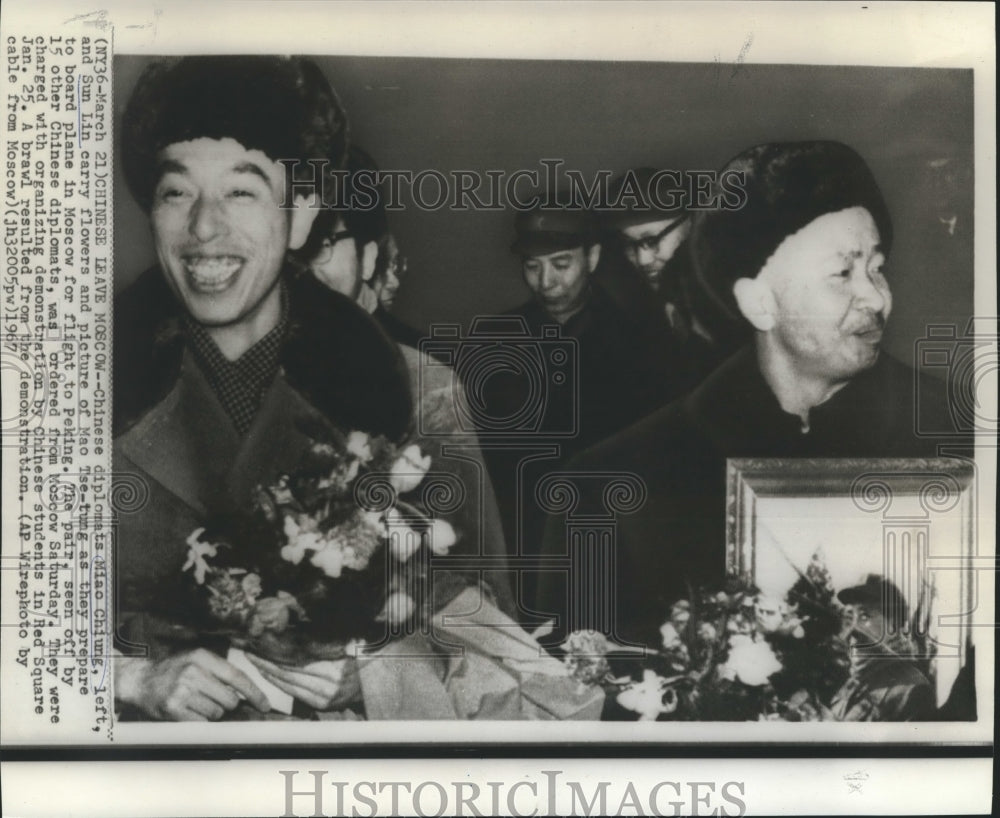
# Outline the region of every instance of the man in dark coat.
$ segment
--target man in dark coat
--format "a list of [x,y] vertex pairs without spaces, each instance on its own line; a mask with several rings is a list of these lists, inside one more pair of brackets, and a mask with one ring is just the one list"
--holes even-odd
[[[694,278],[687,238],[691,228],[692,177],[679,171],[646,167],[630,169],[609,184],[607,208],[599,212],[605,249],[594,277],[645,339],[646,353],[654,367],[662,350],[680,346],[687,388],[693,388],[734,350],[739,336],[739,324],[726,320]],[[680,375],[670,359],[659,361],[675,370],[663,376],[676,381]]]
[[[253,488],[295,468],[310,442],[300,424],[318,417],[343,429],[384,435],[400,443],[411,439],[414,417],[408,373],[398,348],[360,307],[310,277],[293,275],[285,258],[308,237],[322,195],[308,159],[342,162],[346,121],[332,90],[315,64],[291,58],[186,58],[152,65],[140,79],[123,116],[123,161],[130,190],[149,214],[159,266],[143,275],[117,299],[115,313],[115,478],[135,490],[142,502],[120,512],[115,551],[117,659],[115,673],[117,705],[149,719],[217,719],[247,702],[259,712],[268,710],[267,700],[248,676],[224,659],[225,647],[185,626],[178,588],[188,539],[205,521],[248,509]],[[314,668],[280,668],[266,663],[257,668],[266,679],[314,710],[333,709],[359,692],[358,674]],[[456,511],[468,553],[503,558],[503,537],[479,526],[494,519],[488,495]],[[475,486],[479,469],[474,461],[454,468],[457,480]],[[299,159],[292,169],[276,159]],[[434,469],[448,468],[435,458]]]
[[[675,372],[652,366],[645,338],[592,276],[602,252],[592,214],[579,208],[538,208],[517,213],[512,251],[521,261],[522,275],[533,297],[507,313],[512,333],[507,340],[498,332],[492,358],[483,361],[485,377],[463,375],[471,405],[479,409],[485,453],[511,551],[526,556],[538,556],[546,512],[537,503],[538,482],[572,455],[619,430],[681,392],[686,382],[670,378]],[[674,369],[681,367],[677,345],[668,342],[656,355],[658,361],[671,361]],[[520,427],[504,426],[504,420],[527,414],[537,404],[537,421]],[[529,352],[537,353],[538,368],[517,363]],[[533,574],[525,574],[524,600],[531,598]]]
[[[627,474],[640,481],[639,500],[615,517],[613,540],[600,560],[605,598],[581,598],[568,588],[581,587],[571,568],[542,573],[537,610],[560,620],[550,644],[556,644],[568,630],[594,626],[621,640],[658,647],[671,604],[706,583],[721,582],[725,572],[726,458],[931,456],[940,441],[915,432],[915,394],[921,401],[921,411],[943,424],[948,416],[943,388],[880,352],[879,342],[893,302],[883,265],[892,241],[891,221],[877,184],[862,159],[851,148],[832,142],[759,145],[734,158],[726,168],[745,174],[746,204],[740,209],[703,211],[695,216],[690,239],[698,277],[723,305],[753,328],[753,342],[721,366],[691,393],[580,456],[568,468],[581,494],[569,517],[614,517],[604,483],[586,478],[591,473]],[[546,529],[545,554],[559,559],[568,556],[568,517],[552,516]]]
[[837,598],[852,609],[853,625],[849,637],[852,647],[850,677],[833,697],[831,705],[832,715],[839,721],[918,721],[934,719],[936,710],[933,685],[918,665],[917,650],[905,634],[909,618],[909,611],[903,594],[894,583],[880,576],[869,574],[863,583],[840,591]]

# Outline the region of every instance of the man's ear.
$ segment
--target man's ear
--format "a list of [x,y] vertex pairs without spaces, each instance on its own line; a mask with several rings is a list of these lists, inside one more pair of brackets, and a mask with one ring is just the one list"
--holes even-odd
[[594,243],[587,251],[588,272],[591,273],[596,269],[600,258],[601,250],[601,245],[598,243]]
[[734,297],[743,316],[760,332],[769,332],[776,324],[776,304],[771,288],[758,277],[752,279],[744,277],[737,280],[733,288]]
[[373,276],[376,264],[378,253],[378,244],[374,241],[370,241],[363,247],[361,262],[362,260],[361,273],[362,281],[366,282],[370,282]]
[[315,192],[310,196],[298,195],[294,198],[290,214],[288,249],[296,250],[302,247],[306,241],[315,220],[320,211],[320,199],[318,193]]

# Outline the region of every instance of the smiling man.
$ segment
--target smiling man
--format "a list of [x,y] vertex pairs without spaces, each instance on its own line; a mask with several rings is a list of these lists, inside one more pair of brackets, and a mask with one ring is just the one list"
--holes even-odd
[[[727,312],[746,323],[753,340],[713,372],[694,391],[577,458],[569,465],[577,472],[625,471],[642,477],[649,497],[640,511],[618,518],[615,544],[618,637],[659,646],[659,629],[672,603],[703,583],[721,582],[725,571],[727,459],[772,457],[849,458],[932,456],[941,441],[916,434],[914,399],[946,429],[948,414],[944,388],[880,351],[882,333],[893,307],[886,262],[892,243],[892,224],[883,196],[868,166],[850,147],[834,142],[764,144],[743,152],[725,167],[745,178],[746,203],[741,209],[700,211],[693,219],[691,237],[694,266],[703,285]],[[537,608],[553,615],[568,611],[564,578],[555,575],[541,590]],[[547,529],[544,551],[554,556],[567,553],[565,521],[553,518]],[[600,497],[583,498],[581,512],[601,510]],[[568,628],[595,627],[592,621],[569,621]]]
[[[140,78],[123,116],[122,157],[129,189],[148,214],[158,263],[122,292],[115,302],[114,401],[116,478],[135,487],[145,503],[120,517],[115,552],[117,661],[115,675],[116,701],[124,716],[148,719],[219,719],[232,710],[259,717],[269,706],[257,684],[224,658],[226,645],[199,632],[185,617],[182,570],[188,536],[207,521],[245,510],[254,487],[294,468],[310,442],[298,429],[299,420],[318,415],[344,429],[357,429],[401,440],[410,433],[412,405],[405,367],[395,346],[362,309],[309,276],[295,276],[285,257],[307,239],[322,192],[309,159],[341,164],[346,148],[346,118],[331,88],[315,64],[295,58],[185,58],[151,65]],[[356,673],[341,678],[303,669],[270,679],[308,706],[322,711],[357,693]]]

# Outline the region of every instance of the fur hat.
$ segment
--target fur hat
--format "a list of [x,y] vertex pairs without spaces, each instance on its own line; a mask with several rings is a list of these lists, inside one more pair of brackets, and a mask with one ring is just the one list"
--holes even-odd
[[[770,143],[750,148],[729,161],[718,177],[720,207],[694,214],[690,243],[696,276],[705,288],[736,318],[741,317],[733,293],[733,285],[740,278],[755,278],[783,241],[822,215],[858,206],[867,208],[880,232],[883,251],[888,254],[892,239],[891,220],[879,187],[866,163],[854,150],[843,144],[831,140],[793,143]],[[736,186],[741,190],[742,206],[725,207],[725,201],[734,202]],[[740,174],[739,182],[734,180],[734,174]]]
[[297,182],[312,182],[318,171],[306,160],[325,160],[341,168],[345,156],[348,134],[347,115],[325,75],[314,62],[299,58],[254,56],[199,56],[167,59],[151,63],[140,76],[123,114],[121,143],[123,168],[130,191],[142,208],[148,212],[160,173],[156,156],[168,145],[204,137],[215,139],[232,138],[248,149],[258,149],[272,159],[300,159],[294,170]]

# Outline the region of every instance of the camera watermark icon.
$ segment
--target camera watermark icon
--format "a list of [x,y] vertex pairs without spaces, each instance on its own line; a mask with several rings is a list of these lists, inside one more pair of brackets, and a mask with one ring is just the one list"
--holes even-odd
[[[572,438],[579,432],[579,365],[577,340],[562,336],[559,325],[543,326],[540,336],[533,336],[525,320],[519,316],[482,316],[475,319],[468,335],[463,336],[460,327],[454,324],[432,326],[431,337],[420,339],[419,348],[426,356],[421,365],[421,382],[432,375],[423,368],[432,367],[449,368],[457,422],[462,432],[477,434],[482,440],[530,436]],[[421,434],[431,437],[443,435],[440,426],[420,408],[417,425]]]
[[997,344],[997,318],[972,318],[963,331],[955,324],[928,325],[925,337],[917,340],[915,346],[915,363],[919,369],[935,372],[943,376],[947,387],[947,405],[943,411],[924,379],[916,378],[915,427],[918,436],[933,437],[965,437],[975,434],[996,436],[998,432],[997,401],[997,373],[1000,366]]

